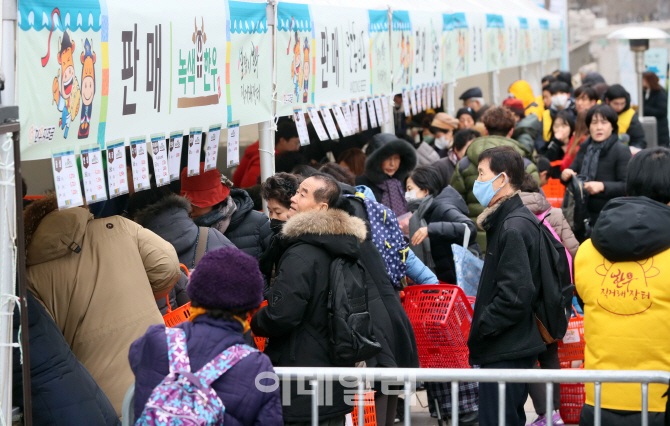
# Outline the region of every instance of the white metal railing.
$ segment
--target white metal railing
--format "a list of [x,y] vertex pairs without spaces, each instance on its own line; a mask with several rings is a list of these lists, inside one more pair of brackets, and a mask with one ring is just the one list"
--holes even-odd
[[[308,382],[311,386],[312,416],[311,422],[313,426],[318,426],[319,401],[322,387],[327,383],[337,381],[354,382],[358,399],[357,405],[359,425],[363,426],[364,412],[364,395],[366,382],[399,383],[404,385],[404,426],[411,426],[411,393],[417,382],[451,382],[452,413],[451,418],[451,425],[458,426],[459,421],[458,406],[458,382],[478,382],[499,383],[499,426],[505,426],[506,383],[546,383],[547,413],[553,412],[553,383],[595,383],[594,426],[601,426],[601,383],[641,383],[641,426],[648,426],[648,384],[670,384],[670,372],[658,371],[616,370],[559,370],[537,369],[524,370],[508,369],[443,369],[379,368],[337,368],[315,367],[275,367],[275,374],[263,373],[256,378],[256,386],[259,390],[263,387],[271,387],[259,385],[262,379],[274,379],[274,389],[282,382],[297,381]],[[129,389],[123,404],[123,425],[130,425],[133,420],[134,384]],[[552,416],[547,416],[548,425],[552,426]],[[291,392],[284,387],[285,396]]]
[[[499,384],[499,426],[505,426],[505,383],[547,383],[547,413],[553,412],[553,383],[595,383],[595,426],[601,426],[601,383],[640,383],[642,399],[641,426],[648,426],[648,386],[652,383],[670,385],[670,372],[658,371],[642,371],[570,370],[558,370],[536,369],[526,370],[504,369],[419,369],[397,368],[328,368],[306,367],[276,367],[275,372],[279,380],[308,380],[312,387],[312,426],[318,426],[318,405],[319,386],[325,381],[345,377],[360,377],[358,384],[358,419],[364,419],[364,382],[400,382],[404,384],[404,426],[411,426],[410,403],[411,392],[417,382],[451,382],[452,414],[452,425],[458,426],[458,382],[486,382]],[[552,425],[552,416],[547,416],[548,426]]]

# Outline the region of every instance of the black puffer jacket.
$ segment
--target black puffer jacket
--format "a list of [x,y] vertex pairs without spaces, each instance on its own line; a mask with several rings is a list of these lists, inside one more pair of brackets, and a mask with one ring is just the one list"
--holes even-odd
[[644,116],[654,116],[657,121],[657,139],[658,145],[668,147],[670,144],[670,136],[668,124],[668,98],[666,90],[662,89],[657,91],[649,91],[649,96],[644,98]]
[[[195,266],[195,257],[200,233],[200,229],[189,216],[191,205],[185,198],[175,195],[171,195],[141,210],[134,214],[134,221],[153,232],[174,246],[181,264],[185,265],[189,270],[193,270]],[[188,282],[187,278],[182,272],[182,276],[170,293],[170,305],[173,309],[186,303],[190,300],[185,292]],[[207,248],[204,253],[224,247],[233,246],[233,243],[216,229],[208,228]],[[167,312],[167,300],[163,298],[155,301],[164,316]]]
[[[28,292],[27,302],[28,306],[29,328],[32,411],[33,426],[58,426],[83,425],[102,426],[115,426],[121,424],[111,403],[88,371],[77,359],[70,349],[57,325],[32,293]],[[23,407],[23,389],[21,355],[17,347],[13,351],[13,405]],[[20,322],[19,310],[14,309],[14,341],[17,342]]]
[[431,254],[435,265],[435,273],[440,281],[456,285],[456,275],[451,244],[463,245],[465,233],[465,225],[467,225],[471,232],[469,243],[473,250],[481,253],[479,246],[476,242],[477,232],[476,226],[468,216],[469,212],[467,205],[459,193],[452,186],[446,186],[439,195],[432,200],[432,204],[427,210],[424,218],[428,224],[428,234],[430,241]]
[[[366,361],[366,367],[382,367],[419,368],[418,351],[412,326],[388,275],[384,261],[373,242],[368,216],[363,202],[358,198],[347,198],[347,210],[350,214],[363,220],[366,225],[366,240],[361,243],[360,259],[372,278],[373,285],[368,286],[368,303],[373,322],[375,336],[382,346],[382,351],[373,359]],[[341,183],[342,193],[347,194],[355,194],[355,188]]]
[[[538,354],[546,349],[545,345],[536,324],[534,311],[539,295],[540,273],[540,258],[539,254],[540,230],[537,219],[523,204],[518,194],[514,195],[486,209],[478,219],[480,226],[486,230],[487,246],[485,261],[480,280],[468,344],[471,365],[480,365],[507,360],[512,360]],[[519,214],[525,217],[506,219],[512,214]]]
[[[367,239],[364,221],[350,216],[344,210],[330,209],[326,211],[315,211],[296,214],[284,224],[282,233],[289,241],[289,245],[279,261],[277,274],[268,296],[269,305],[260,309],[251,321],[251,328],[256,335],[270,337],[265,350],[275,366],[316,367],[333,367],[328,355],[329,327],[327,303],[329,287],[329,272],[331,261],[338,257],[360,258],[361,241]],[[296,382],[291,385],[291,404],[283,407],[284,422],[308,422],[311,418],[311,396],[297,393]],[[332,388],[332,403],[319,408],[319,421],[343,416],[351,411],[351,407],[344,402],[344,386],[335,381]]]
[[253,210],[254,205],[253,201],[246,191],[231,187],[230,194],[237,206],[237,210],[233,214],[229,225],[224,234],[237,248],[250,255],[258,259],[268,247],[272,234],[268,217],[260,212]]
[[[625,146],[622,142],[618,141],[607,150],[603,149],[600,154],[597,172],[594,181],[603,182],[605,187],[604,191],[598,194],[588,196],[587,207],[592,227],[596,222],[600,212],[608,201],[617,197],[625,196],[625,192],[627,172],[627,167],[632,155],[629,148]],[[583,173],[582,167],[585,154],[591,144],[596,142],[589,138],[583,142],[573,162],[569,168],[579,174]],[[600,143],[607,143],[606,140]]]
[[[374,136],[370,142],[366,150],[367,155],[364,174],[356,178],[356,185],[364,185],[369,187],[373,192],[377,201],[381,202],[383,195],[383,191],[378,185],[391,178],[395,178],[403,184],[409,172],[415,168],[418,160],[416,151],[412,145],[406,141],[398,138],[394,135],[381,133]],[[382,169],[382,163],[388,158],[397,153],[401,159],[400,165],[394,176],[389,176],[384,173]]]

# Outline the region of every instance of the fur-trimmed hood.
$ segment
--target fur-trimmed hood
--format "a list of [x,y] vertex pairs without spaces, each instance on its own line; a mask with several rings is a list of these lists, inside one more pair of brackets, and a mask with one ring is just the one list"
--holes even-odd
[[337,256],[347,256],[357,258],[360,252],[360,244],[366,239],[367,229],[364,220],[351,216],[343,210],[331,208],[325,211],[312,211],[296,214],[285,223],[282,230],[282,236],[292,241],[306,243],[320,247]]
[[417,166],[417,153],[414,147],[410,143],[391,134],[386,134],[382,133],[374,136],[370,142],[366,150],[367,156],[364,175],[371,181],[376,184],[380,184],[390,177],[382,171],[382,162],[392,155],[397,154],[401,157],[400,167],[392,177],[404,183],[404,181],[410,171],[411,171]]
[[489,223],[489,218],[508,200],[521,193],[520,191],[516,191],[502,198],[492,206],[485,208],[483,212],[477,217],[477,224],[480,229],[487,230]]
[[26,249],[28,266],[37,263],[45,262],[62,257],[72,251],[71,243],[81,246],[88,222],[93,220],[93,216],[86,207],[77,207],[65,210],[59,211],[56,195],[51,194],[30,204],[23,212],[24,218],[25,245]]
[[133,219],[137,223],[148,228],[150,223],[167,210],[174,208],[184,210],[188,213],[190,213],[192,208],[190,203],[186,198],[175,195],[170,195],[157,202],[146,207],[136,212]]

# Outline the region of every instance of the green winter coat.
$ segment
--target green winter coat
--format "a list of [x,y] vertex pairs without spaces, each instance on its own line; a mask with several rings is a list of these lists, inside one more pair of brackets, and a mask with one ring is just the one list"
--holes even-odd
[[[539,184],[540,180],[538,169],[532,161],[532,152],[515,140],[500,136],[484,136],[475,140],[468,148],[465,156],[460,160],[452,177],[451,186],[457,190],[465,200],[468,206],[470,214],[470,218],[477,224],[477,217],[482,213],[484,209],[478,201],[472,192],[475,180],[478,178],[478,160],[481,153],[486,150],[494,147],[507,145],[515,148],[524,158],[525,171],[533,176]],[[483,230],[478,229],[477,241],[484,251],[486,244],[486,235]]]
[[[517,123],[511,138],[523,145],[525,151],[531,153],[534,149],[534,143],[536,138],[542,131],[542,123],[535,114],[529,114]],[[523,155],[526,156],[525,152]]]

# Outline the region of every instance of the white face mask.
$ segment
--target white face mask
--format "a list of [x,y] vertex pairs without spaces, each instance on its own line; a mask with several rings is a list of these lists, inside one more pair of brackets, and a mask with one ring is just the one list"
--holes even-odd
[[448,148],[451,142],[452,141],[448,140],[444,137],[439,137],[441,138],[435,138],[434,142],[435,146],[439,149],[444,149]]
[[405,198],[407,202],[412,201],[417,199],[416,194],[416,190],[411,190],[413,191],[407,191],[405,194]]
[[558,109],[562,109],[566,107],[568,99],[568,95],[566,94],[558,94],[552,96],[552,103],[551,105],[556,107]]

